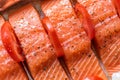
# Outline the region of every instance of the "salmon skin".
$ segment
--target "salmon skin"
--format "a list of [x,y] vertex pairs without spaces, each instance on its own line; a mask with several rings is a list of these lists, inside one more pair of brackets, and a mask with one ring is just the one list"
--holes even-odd
[[[80,21],[78,20],[70,3],[69,0],[46,0],[48,1],[43,1],[42,6],[42,8],[45,13],[50,19],[52,22],[54,26],[60,41],[65,52],[65,59],[74,80],[81,80],[86,77],[88,76],[97,75],[101,77],[105,80],[107,80],[103,72],[98,64],[98,62],[90,47],[90,41],[82,26]],[[35,80],[68,80],[67,76],[66,76],[64,71],[60,65],[55,55],[55,51],[50,42],[48,36],[45,31],[42,25],[40,20],[39,15],[35,9],[33,8],[31,4],[30,4],[21,8],[10,14],[9,19],[9,20],[15,31],[22,45],[22,47],[26,55],[27,61],[33,76]],[[120,24],[119,19],[115,11],[114,12],[114,7],[109,0],[101,0],[103,1],[97,0],[79,0],[80,3],[83,4],[91,15],[91,17],[96,25],[96,35],[95,39],[96,46],[109,73],[110,75],[114,72],[119,70],[119,46],[120,48],[119,42],[120,36],[119,32],[119,27],[118,25]],[[0,48],[1,49],[0,56],[0,66],[1,64],[0,71],[1,69],[0,76],[0,80],[27,80],[26,76],[19,64],[12,60],[10,56],[8,55],[3,46],[2,42],[1,41]],[[1,27],[4,22],[4,21],[2,17],[0,17],[0,25]],[[106,44],[105,42],[104,41],[104,40],[108,40]],[[103,6],[100,6],[104,3],[104,4],[107,4]],[[108,46],[102,47],[105,44]],[[114,54],[118,56],[114,57],[113,56]],[[110,52],[111,49],[114,52]],[[106,34],[101,34],[104,32]],[[108,29],[110,32],[107,32]],[[111,37],[110,39],[110,34],[111,33]],[[97,13],[101,13],[101,15],[99,14]],[[94,9],[95,7],[95,10],[91,10]],[[105,23],[100,23],[103,22]]]

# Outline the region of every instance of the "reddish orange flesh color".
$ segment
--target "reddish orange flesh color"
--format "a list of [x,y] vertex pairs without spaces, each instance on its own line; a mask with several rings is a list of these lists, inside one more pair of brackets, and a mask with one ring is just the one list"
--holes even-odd
[[16,36],[15,37],[15,33],[12,28],[9,22],[7,20],[3,25],[1,29],[1,36],[3,44],[5,48],[9,54],[14,60],[18,62],[23,61],[24,61],[24,57],[20,54],[22,54],[22,51],[19,45],[20,45],[18,40]]
[[88,13],[88,12],[84,6],[78,3],[76,3],[75,8],[75,12],[80,21],[81,21],[84,28],[88,36],[91,40],[94,38],[95,34],[94,26],[91,19],[89,14]]
[[84,79],[85,80],[103,80],[103,79],[97,76],[91,76]]
[[[119,71],[120,69],[119,65],[120,63],[120,62],[119,57],[120,59],[119,52],[120,52],[119,45],[120,47],[119,40],[120,42],[119,35],[120,33],[116,33],[113,31],[115,30],[118,32],[119,32],[120,28],[119,27],[120,20],[119,19],[116,15],[114,8],[111,4],[110,0],[77,0],[81,3],[79,4],[83,4],[90,14],[91,17],[94,22],[95,20],[96,34],[96,42],[98,46],[99,51],[102,57],[102,59],[105,64],[110,75],[111,75],[115,72]],[[34,39],[36,37],[33,37],[32,38],[30,42],[30,44],[24,41],[27,40],[32,37],[28,37],[27,38],[25,37],[29,35],[22,35],[22,32],[23,33],[31,32],[30,33],[30,35],[36,36],[36,35],[32,35],[35,34],[31,31],[31,25],[36,26],[36,30],[39,26],[38,25],[40,21],[38,19],[35,14],[35,11],[30,7],[25,7],[17,11],[15,12],[17,13],[12,14],[11,22],[9,23],[13,23],[11,25],[16,27],[15,29],[19,38],[19,40],[21,39],[21,42],[26,44],[24,50],[27,54],[31,54],[33,50],[34,51],[37,51],[37,48],[30,48],[31,52],[28,53],[28,45],[31,46],[32,42],[33,41],[34,42],[38,41]],[[65,77],[60,78],[63,74],[65,76],[62,71],[58,62],[59,61],[51,61],[51,62],[55,63],[49,66],[54,68],[50,68],[45,71],[37,72],[42,69],[38,66],[41,65],[41,62],[47,64],[52,64],[47,61],[45,62],[46,57],[50,60],[53,52],[48,51],[47,55],[44,55],[43,50],[42,51],[38,50],[41,51],[38,53],[43,54],[41,58],[40,56],[42,55],[36,55],[40,57],[39,58],[34,56],[27,58],[28,61],[30,66],[34,65],[35,66],[31,67],[32,73],[38,74],[37,75],[35,78],[35,80],[44,80],[48,79],[55,80],[65,80]],[[75,79],[76,80],[81,80],[87,76],[95,75],[99,75],[100,76],[105,80],[107,80],[108,79],[104,79],[103,74],[98,66],[95,68],[92,67],[98,64],[92,52],[91,56],[93,57],[89,58],[86,56],[78,57],[81,59],[77,59],[75,56],[76,60],[73,59],[73,63],[72,63],[69,60],[68,63],[69,67],[73,76]],[[66,22],[68,22],[72,21],[71,24],[68,25],[72,25],[73,22],[75,22],[71,17],[76,16],[69,13],[71,10],[71,8],[70,4],[66,3],[69,1],[67,0],[45,0],[46,2],[43,6],[43,7],[46,12],[47,16],[50,15],[49,19],[55,24],[55,25],[62,22],[61,20],[65,21],[66,17],[67,18],[71,18],[72,19],[67,19]],[[24,80],[23,73],[17,70],[23,70],[20,68],[16,68],[16,65],[14,65],[14,61],[10,60],[10,62],[6,64],[4,63],[9,60],[7,59],[9,58],[8,54],[3,56],[5,57],[3,58],[1,54],[0,62],[1,67],[0,69],[1,73],[0,71],[1,76],[0,77],[5,77],[0,79],[4,80],[5,79],[9,80],[8,79],[8,74],[10,80],[16,79],[21,77],[22,80]],[[111,34],[112,34],[112,38],[107,40],[107,44],[103,41]],[[60,36],[59,39],[61,41],[61,45],[67,38],[68,37],[61,38]],[[65,24],[65,22],[63,23],[62,24],[62,28],[64,25],[67,33],[68,29],[66,28],[68,24]],[[66,53],[65,51],[66,56],[69,56],[72,51]],[[78,48],[78,51],[81,52],[79,50],[82,47],[79,48],[77,45],[77,49],[75,48],[76,50],[72,50],[75,52]],[[34,17],[27,16],[31,14],[29,13],[33,13],[32,16]],[[75,40],[72,40],[70,45],[72,45],[72,42],[73,44]],[[13,68],[12,69],[8,70],[9,66]],[[32,23],[27,25],[26,25],[26,22]],[[37,33],[37,38],[38,37],[42,36],[38,34]],[[14,74],[15,77],[14,78],[13,77],[13,72],[16,71]],[[37,44],[42,43],[39,40]],[[102,48],[102,45],[103,47],[105,43],[106,47]],[[2,54],[4,54],[3,50],[1,48]],[[79,20],[75,23],[79,24]],[[46,50],[49,50],[51,48],[46,48]],[[61,30],[61,34],[60,35],[63,33],[63,30]],[[74,57],[75,54],[76,53],[74,53],[72,57]],[[25,21],[21,22],[21,20],[22,19]],[[48,40],[44,43],[47,44]],[[27,29],[23,31],[24,28],[26,28]],[[76,39],[77,43],[79,39]],[[70,34],[70,36],[75,36]],[[72,60],[72,58],[68,58],[71,60]],[[77,27],[77,25],[73,26],[76,27]],[[20,34],[23,37],[21,38]],[[110,34],[109,32],[108,30],[110,30]],[[42,39],[44,38],[40,38],[38,39]],[[78,29],[75,30],[79,30],[79,27]],[[76,54],[78,54],[78,53],[77,51]],[[20,74],[17,74],[15,73],[19,73]],[[17,78],[16,76],[20,76],[18,77]],[[36,18],[35,19],[35,20],[32,19]],[[2,22],[0,23],[1,25],[2,23]],[[72,31],[69,32],[72,33]],[[74,65],[72,66],[71,64],[72,64]],[[25,27],[28,26],[27,28]],[[80,38],[83,39],[85,38]],[[32,70],[35,69],[37,70]],[[50,78],[53,77],[55,78]],[[21,27],[22,25],[22,29]],[[100,45],[100,49],[99,47]],[[33,62],[34,60],[34,64]]]
[[59,40],[55,30],[50,21],[48,17],[44,17],[46,18],[43,18],[42,23],[43,21],[43,27],[44,25],[45,29],[49,36],[50,40],[54,47],[57,54],[56,53],[57,57],[59,57],[64,56],[64,52]]

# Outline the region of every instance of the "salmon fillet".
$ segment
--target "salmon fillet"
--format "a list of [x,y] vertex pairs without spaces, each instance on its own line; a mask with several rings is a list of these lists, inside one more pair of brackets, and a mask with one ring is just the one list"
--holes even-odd
[[[101,69],[96,58],[93,53],[90,47],[90,41],[87,36],[87,35],[84,30],[82,26],[80,21],[78,20],[70,3],[69,0],[51,0],[43,2],[42,7],[47,16],[48,16],[53,23],[54,26],[56,30],[57,34],[65,52],[66,60],[67,66],[68,64],[69,69],[72,74],[72,76],[74,79],[75,80],[81,80],[86,77],[89,76],[93,75],[97,75],[101,77],[105,80],[106,80],[106,78]],[[94,65],[94,69],[93,67]]]
[[[23,80],[27,80],[27,78],[23,70],[19,64],[14,61],[13,60],[6,51],[2,43],[1,37],[0,38],[0,80],[17,80],[21,79],[21,76]],[[0,29],[1,27],[5,21],[4,20],[0,15]],[[1,35],[1,31],[0,30],[0,35]]]
[[[89,13],[90,13],[92,18],[96,25],[94,26],[96,27],[95,30],[96,30],[95,41],[97,49],[100,54],[103,61],[110,75],[111,75],[115,72],[120,71],[120,62],[119,57],[120,59],[120,53],[119,55],[120,51],[120,20],[115,10],[115,8],[110,0],[87,0],[81,1],[83,0],[77,0],[87,8]],[[99,15],[98,13],[99,11]]]
[[20,41],[22,45],[22,47],[27,59],[27,62],[30,68],[30,70],[35,80],[52,80],[56,80],[57,77],[57,80],[63,80],[67,79],[67,78],[64,72],[57,59],[55,55],[55,52],[48,38],[48,36],[45,31],[41,24],[41,22],[38,14],[34,8],[33,8],[31,4],[30,4],[23,7],[12,13],[11,14],[9,17],[9,20],[14,29],[16,33],[18,38]]

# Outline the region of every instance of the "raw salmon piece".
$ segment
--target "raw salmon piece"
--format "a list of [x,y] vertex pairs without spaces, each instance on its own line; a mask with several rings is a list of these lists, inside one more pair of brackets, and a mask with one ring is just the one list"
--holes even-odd
[[83,28],[82,27],[81,22],[77,18],[71,5],[69,1],[70,0],[51,0],[49,1],[45,1],[42,3],[42,7],[47,16],[49,17],[53,24],[56,30],[57,34],[65,52],[66,62],[68,66],[74,80],[81,80],[86,77],[89,76],[93,75],[97,75],[101,77],[105,80],[107,80],[104,74],[99,65],[97,60],[92,51],[90,48],[90,41],[85,32]]
[[0,0],[0,11],[2,11],[16,3],[20,1],[21,0]]
[[[43,3],[43,9],[46,14],[50,19],[53,24],[54,27],[57,33],[59,39],[63,47],[65,53],[66,59],[72,60],[71,59],[71,57],[75,54],[81,54],[78,52],[87,52],[89,49],[90,45],[90,41],[87,36],[84,30],[81,26],[81,24],[77,18],[76,17],[73,10],[72,11],[72,6],[70,4],[68,0],[60,0],[62,1],[56,0],[58,1],[51,1],[51,3],[49,3],[49,1]],[[53,5],[48,5],[48,4],[52,4]]]
[[[0,38],[0,80],[22,80],[20,79],[25,80],[27,80],[27,78],[24,72],[23,71],[22,67],[17,63],[14,61],[13,60],[6,51],[2,43],[1,36]],[[0,15],[0,30],[4,22],[4,20]],[[1,34],[1,29],[0,31],[0,36]]]
[[48,38],[48,36],[45,31],[42,25],[40,20],[39,15],[35,9],[33,8],[31,4],[29,4],[19,9],[12,13],[11,14],[9,17],[9,20],[14,29],[16,34],[22,45],[21,45],[26,56],[28,65],[29,65],[30,69],[30,70],[32,74],[35,79],[36,80],[56,80],[57,77],[57,80],[62,80],[67,79],[67,78],[64,72],[57,59],[55,55],[55,52]]
[[119,55],[120,51],[120,43],[119,45],[120,39],[120,20],[117,15],[115,15],[109,18],[104,20],[103,24],[99,26],[97,24],[96,28],[97,26],[96,31],[96,38],[94,39],[96,39],[95,43],[96,41],[96,46],[98,50],[101,55],[102,59],[110,74],[112,74],[112,73],[120,70],[120,59],[119,61],[120,53]]
[[[80,3],[84,5],[85,5],[92,17],[96,24],[96,33],[95,40],[96,46],[98,50],[101,55],[103,61],[106,67],[109,72],[110,75],[114,73],[115,72],[120,71],[120,62],[119,57],[120,59],[120,53],[119,55],[120,51],[120,20],[115,10],[115,8],[110,0],[83,0],[85,1],[79,0]],[[86,3],[89,3],[91,1],[96,1],[91,3],[93,3],[92,5]],[[90,13],[95,13],[93,14]],[[95,15],[96,14],[98,15]]]

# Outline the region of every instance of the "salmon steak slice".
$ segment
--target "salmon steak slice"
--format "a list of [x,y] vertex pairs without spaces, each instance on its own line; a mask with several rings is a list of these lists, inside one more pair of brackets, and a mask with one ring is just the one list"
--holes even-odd
[[[27,62],[30,68],[30,70],[35,80],[44,80],[49,79],[53,80],[54,78],[63,79],[67,79],[67,78],[57,59],[55,55],[55,52],[48,38],[48,36],[43,28],[40,20],[39,15],[35,9],[33,8],[31,4],[27,5],[10,14],[9,19],[9,20],[15,31],[22,45],[23,50],[26,55],[27,61]],[[59,76],[60,74],[64,76]],[[49,75],[52,74],[54,75]]]
[[[86,76],[97,75],[101,77],[105,80],[106,80],[106,78],[101,69],[96,58],[93,53],[93,52],[90,47],[90,41],[82,26],[80,21],[78,20],[70,3],[69,0],[60,0],[52,1],[54,0],[51,0],[47,1],[43,1],[42,6],[42,8],[45,13],[49,18],[52,22],[55,28],[58,35],[60,41],[63,46],[63,48],[65,52],[66,58],[66,62],[74,80],[81,80],[85,78]],[[72,56],[69,55],[71,54]],[[94,69],[93,67],[94,65]]]
[[[53,49],[52,49],[51,44],[49,43],[49,40],[47,39],[47,35],[45,33],[44,29],[43,29],[37,13],[35,10],[31,5],[28,5],[20,9],[20,13],[18,13],[19,12],[19,9],[18,12],[17,12],[18,14],[16,14],[16,12],[13,13],[12,15],[11,14],[9,20],[15,31],[16,31],[16,34],[19,34],[17,35],[20,39],[22,44],[25,45],[24,47],[28,49],[26,49],[24,50],[25,53],[28,53],[26,54],[26,58],[28,56],[29,59],[28,61],[30,63],[31,66],[30,66],[31,71],[35,79],[38,80],[38,79],[42,79],[43,76],[48,74],[50,75],[53,72],[53,73],[56,73],[57,70],[56,69],[59,69],[59,73],[63,74],[63,76],[60,79],[64,79],[65,78],[67,79],[66,75],[64,74],[64,71],[61,68],[57,60],[56,60],[56,57],[52,53],[54,53]],[[7,53],[5,50],[3,46],[2,41],[0,40],[1,42],[0,46],[2,47],[0,48],[1,49],[0,61],[1,63],[0,63],[1,67],[0,68],[1,72],[0,72],[0,80],[27,80],[27,77],[22,69],[21,66],[19,66],[19,64],[14,61],[13,60]],[[38,23],[36,23],[34,22],[34,24],[28,24],[27,26],[26,23],[23,23],[21,22],[23,20],[23,22],[24,22],[24,19],[23,18],[25,18],[26,22],[28,22],[31,23],[32,22],[33,23],[34,19],[37,19],[35,21],[37,21]],[[32,10],[31,17],[29,17],[27,18],[27,15],[24,14],[25,11],[27,13],[28,12],[29,15],[29,12],[31,12]],[[2,26],[3,23],[4,23],[4,19],[2,17],[0,17],[1,25],[0,26]],[[50,67],[53,68],[54,67],[55,68],[56,67],[55,71],[53,72],[53,70],[51,71],[47,69],[48,68]],[[32,37],[33,39],[38,39],[34,41],[29,41]],[[32,49],[36,49],[31,47],[32,47],[36,46],[37,50],[34,51],[34,50],[32,50]],[[39,56],[43,56],[42,58],[40,57],[40,59],[42,59],[40,62],[39,57],[37,57],[38,54]],[[54,74],[53,77],[52,76],[49,76],[50,79],[54,78]],[[26,38],[28,38],[27,44],[26,44]],[[35,42],[33,46],[31,44],[36,41],[36,43]],[[29,42],[29,45],[31,45],[31,46],[28,47],[28,42]],[[34,65],[32,64],[33,62],[35,62]],[[27,34],[28,36],[25,37],[26,34]],[[43,54],[41,54],[41,49]],[[16,15],[19,15],[19,17],[16,16]],[[51,55],[49,55],[50,53],[49,52],[51,52]],[[40,75],[43,75],[41,78]],[[59,75],[56,76],[56,77],[59,77]],[[25,29],[25,27],[29,27]],[[27,30],[29,31],[26,33]],[[34,16],[34,19],[33,19],[33,16]],[[24,34],[24,31],[26,34]],[[31,36],[31,34],[34,36]],[[31,38],[28,37],[31,36]],[[30,54],[30,55],[27,55],[27,54]],[[44,57],[44,55],[47,55]],[[45,77],[48,78],[48,76]],[[14,17],[13,14],[15,15]],[[31,21],[28,20],[30,19]],[[45,42],[47,41],[48,43]],[[35,30],[34,28],[36,28]],[[21,31],[20,33],[19,31]],[[38,36],[36,36],[37,34]],[[36,44],[38,44],[38,46]],[[48,62],[47,60],[49,60]],[[32,61],[32,63],[30,63]],[[46,65],[44,65],[46,63]],[[50,64],[51,66],[49,66]],[[18,30],[18,33],[17,33]],[[38,32],[38,33],[35,32]],[[39,41],[38,38],[39,38]],[[47,51],[50,50],[50,51]],[[36,61],[33,61],[36,60]],[[46,61],[47,61],[47,64]],[[46,40],[45,39],[46,38]],[[47,48],[47,50],[46,49]]]
[[[95,0],[87,0],[81,1],[83,0],[78,0],[79,2],[85,6],[89,13],[90,15],[91,13],[91,17],[96,25],[95,26],[96,33],[95,38],[96,47],[98,51],[101,56],[102,60],[108,71],[111,76],[114,72],[116,72],[120,71],[120,59],[119,61],[120,55],[120,43],[119,45],[120,41],[120,19],[117,14],[117,10],[116,12],[115,7],[113,4],[110,0],[101,0],[103,1]],[[99,11],[99,15],[98,13]]]
[[[20,65],[13,60],[6,51],[4,47],[0,36],[0,67],[1,65],[0,70],[0,80],[15,80],[22,79],[27,80],[27,78],[23,70]],[[4,20],[0,15],[0,29],[3,24],[4,22]],[[0,34],[1,36],[1,32],[0,30]]]

